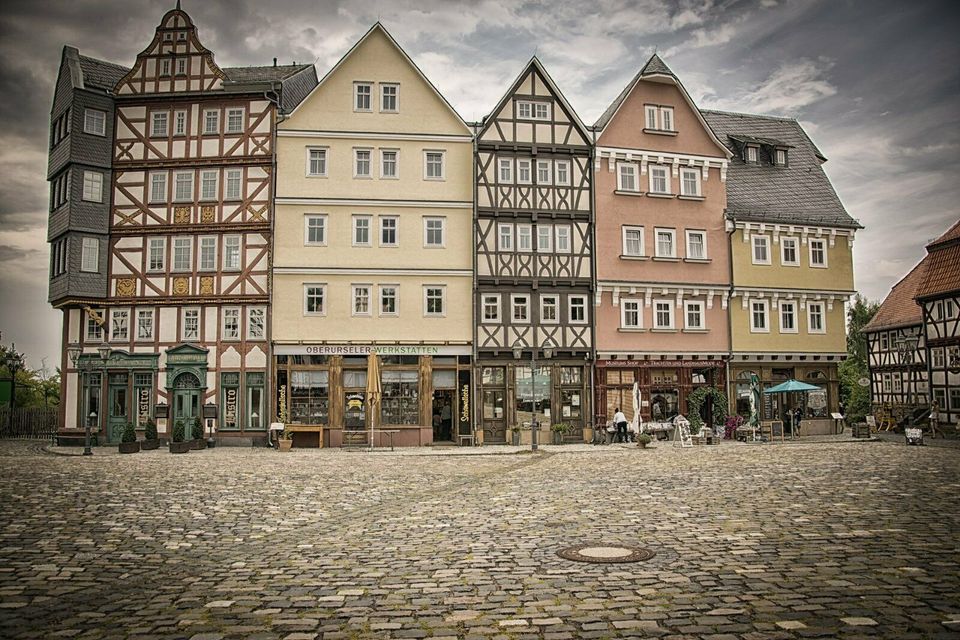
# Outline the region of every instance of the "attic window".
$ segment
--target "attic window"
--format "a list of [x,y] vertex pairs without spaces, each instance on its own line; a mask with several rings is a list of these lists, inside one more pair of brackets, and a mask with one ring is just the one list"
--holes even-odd
[[164,34],[164,41],[171,41],[172,39],[172,34],[168,32]]
[[549,120],[549,107],[547,103],[539,102],[531,102],[521,101],[517,103],[517,117],[522,119]]
[[668,106],[648,104],[644,106],[645,127],[643,132],[671,135],[675,135],[676,131],[674,119],[674,110],[672,106]]
[[759,148],[754,145],[747,145],[745,149],[745,162],[758,163],[759,161]]
[[774,160],[776,165],[781,166],[787,166],[787,149],[779,149],[775,149],[774,156]]
[[186,39],[186,32],[178,32],[177,37],[178,41],[185,41]]

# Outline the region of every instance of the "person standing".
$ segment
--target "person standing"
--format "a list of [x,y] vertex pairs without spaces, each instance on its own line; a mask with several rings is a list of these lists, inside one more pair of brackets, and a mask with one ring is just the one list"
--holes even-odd
[[803,414],[802,409],[798,406],[794,411],[793,416],[793,420],[792,431],[793,437],[798,437],[800,434],[800,427]]
[[939,419],[939,409],[938,405],[935,401],[931,403],[930,412],[930,416],[931,438],[935,438],[937,431]]
[[616,427],[616,441],[622,442],[626,442],[627,438],[627,422],[626,417],[618,407],[615,411],[613,420]]

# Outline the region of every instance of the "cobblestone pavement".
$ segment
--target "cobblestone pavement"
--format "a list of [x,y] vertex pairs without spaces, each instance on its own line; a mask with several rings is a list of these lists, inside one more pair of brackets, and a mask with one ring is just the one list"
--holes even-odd
[[[960,450],[871,443],[740,445],[678,449],[662,445],[651,451],[612,447],[534,455],[388,456],[336,451],[295,451],[285,455],[266,449],[216,449],[175,456],[161,450],[134,455],[52,456],[39,443],[0,441],[0,638],[181,638],[199,640],[234,638],[587,638],[632,637],[743,639],[817,637],[862,638],[947,638],[960,636]],[[637,564],[580,564],[556,556],[558,548],[582,543],[637,544],[656,550],[653,559]]]

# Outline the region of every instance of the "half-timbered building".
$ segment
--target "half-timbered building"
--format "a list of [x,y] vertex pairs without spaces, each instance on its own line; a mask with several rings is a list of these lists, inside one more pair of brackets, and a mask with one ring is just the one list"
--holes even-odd
[[[313,65],[221,68],[203,45],[191,18],[179,7],[166,13],[148,46],[138,55],[132,68],[112,82],[109,93],[116,110],[107,121],[113,148],[106,160],[113,177],[103,184],[102,202],[109,202],[109,215],[104,220],[109,242],[104,246],[103,291],[90,292],[65,314],[64,343],[84,349],[78,364],[98,369],[83,382],[76,377],[78,369],[64,359],[64,398],[81,398],[66,407],[65,426],[79,426],[91,407],[102,406],[96,425],[109,442],[117,439],[125,423],[156,417],[162,434],[180,420],[188,428],[206,404],[215,407],[217,435],[223,439],[249,441],[265,438],[267,417],[269,267],[271,243],[274,128],[278,114],[292,109],[317,82]],[[110,353],[104,366],[95,349],[105,340]]]
[[[535,410],[542,430],[556,423],[567,423],[566,439],[583,440],[583,427],[591,423],[589,383],[593,347],[591,298],[593,270],[592,148],[591,135],[535,56],[479,127],[476,142],[475,260],[476,264],[475,302],[476,310],[475,346],[478,389],[478,430],[486,444],[506,442],[508,429],[529,425]],[[536,373],[532,372],[532,355],[537,360]]]
[[942,235],[927,246],[926,266],[916,294],[916,301],[921,306],[923,321],[923,335],[927,350],[927,371],[931,401],[937,405],[940,423],[955,432],[960,424],[960,220]]
[[[595,300],[597,314],[596,417],[598,424],[610,421],[618,408],[631,418],[638,412],[644,421],[665,422],[680,414],[689,415],[688,398],[699,388],[725,389],[725,366],[730,346],[727,310],[730,284],[729,245],[725,228],[726,182],[730,152],[715,136],[676,75],[655,53],[596,122],[596,179],[597,286]],[[712,418],[714,397],[706,393],[700,411],[706,421]]]
[[892,288],[872,319],[863,329],[866,340],[870,385],[871,407],[874,414],[882,419],[898,421],[920,407],[929,406],[928,391],[927,352],[924,338],[922,309],[914,300],[928,264],[924,259]]

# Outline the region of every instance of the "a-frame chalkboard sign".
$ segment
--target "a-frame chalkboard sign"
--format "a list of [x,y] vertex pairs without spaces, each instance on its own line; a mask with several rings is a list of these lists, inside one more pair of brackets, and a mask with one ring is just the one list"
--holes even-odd
[[689,422],[683,415],[679,415],[674,419],[675,430],[675,447],[678,442],[681,448],[691,447],[693,446]]

